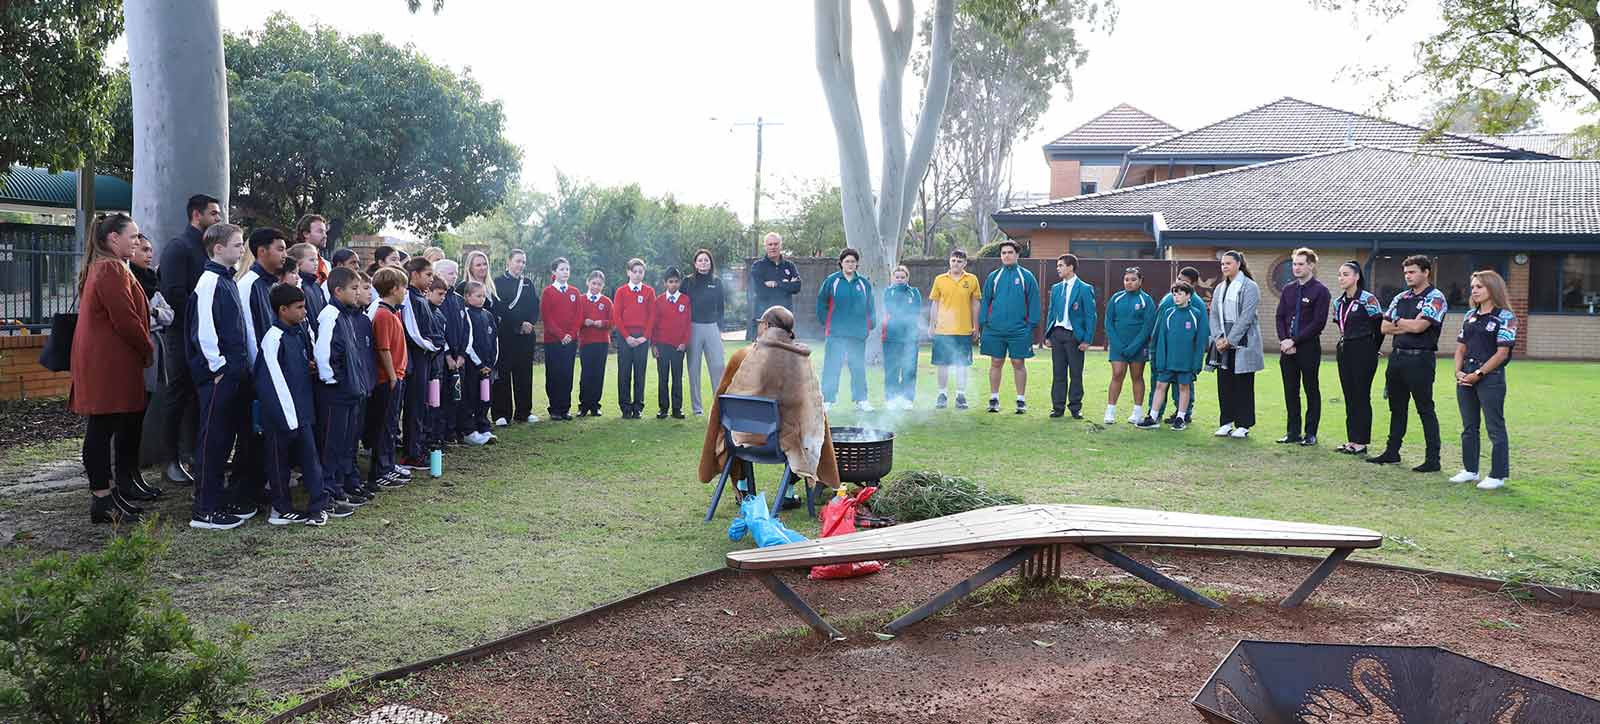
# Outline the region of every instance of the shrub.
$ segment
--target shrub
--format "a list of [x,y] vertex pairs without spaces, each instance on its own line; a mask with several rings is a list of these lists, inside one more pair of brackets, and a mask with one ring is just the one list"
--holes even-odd
[[201,638],[165,592],[152,587],[151,564],[164,550],[149,522],[111,541],[102,551],[83,555],[52,554],[18,571],[0,587],[0,713],[0,720],[44,722],[55,724],[137,724],[163,722],[185,714],[207,718],[237,699],[250,675],[241,653],[249,632],[240,624],[221,645]]
[[[1000,255],[1000,244],[1007,240],[1003,239],[999,239],[982,246],[977,253],[977,257],[982,258],[998,258]],[[1024,242],[1017,242],[1019,249],[1019,258],[1031,258],[1031,244]]]
[[907,471],[894,476],[867,503],[875,513],[889,516],[902,523],[935,518],[997,505],[1018,504],[1024,502],[1019,496],[990,491],[971,479],[941,473],[937,471]]

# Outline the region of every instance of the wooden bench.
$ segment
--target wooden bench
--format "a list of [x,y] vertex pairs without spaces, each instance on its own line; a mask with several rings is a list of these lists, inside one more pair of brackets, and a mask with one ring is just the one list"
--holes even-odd
[[991,549],[1012,549],[1006,556],[884,627],[895,634],[1020,565],[1025,575],[1035,577],[1059,575],[1061,546],[1071,544],[1186,601],[1212,609],[1222,605],[1113,548],[1113,544],[1173,544],[1227,546],[1268,546],[1330,548],[1334,549],[1280,605],[1298,607],[1356,549],[1381,547],[1382,534],[1362,528],[1088,505],[1032,504],[992,507],[950,516],[829,538],[728,553],[725,561],[730,568],[760,575],[762,583],[814,629],[829,638],[844,638],[775,574],[775,570],[869,560],[883,560]]

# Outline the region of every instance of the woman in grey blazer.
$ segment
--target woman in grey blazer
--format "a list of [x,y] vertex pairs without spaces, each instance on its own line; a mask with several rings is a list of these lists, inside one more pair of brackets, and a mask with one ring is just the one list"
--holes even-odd
[[1224,253],[1220,261],[1223,278],[1214,291],[1208,317],[1216,355],[1221,425],[1214,435],[1221,437],[1246,438],[1255,423],[1254,374],[1264,368],[1264,357],[1257,310],[1260,300],[1260,291],[1249,270],[1242,252],[1231,250]]

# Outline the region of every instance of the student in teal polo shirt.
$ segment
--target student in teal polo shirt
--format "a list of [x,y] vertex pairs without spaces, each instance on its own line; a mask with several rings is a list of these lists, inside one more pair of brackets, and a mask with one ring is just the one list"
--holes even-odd
[[885,404],[891,409],[912,410],[916,386],[918,347],[924,317],[920,290],[908,285],[909,271],[906,266],[897,266],[893,272],[893,284],[884,291],[884,320],[882,337],[885,380],[884,384]]
[[1032,333],[1039,316],[1040,302],[1038,282],[1032,273],[1018,265],[1020,248],[1013,240],[1001,241],[999,250],[1002,266],[987,275],[983,287],[979,321],[981,329],[980,353],[991,358],[989,413],[999,413],[999,389],[1005,360],[1010,357],[1016,393],[1016,414],[1025,414],[1026,371],[1025,360],[1033,356]]
[[[1060,418],[1069,408],[1074,419],[1082,419],[1081,409],[1083,394],[1082,375],[1085,353],[1095,337],[1097,317],[1095,291],[1087,281],[1076,276],[1077,258],[1070,253],[1057,257],[1056,267],[1061,280],[1051,287],[1049,309],[1044,325],[1044,345],[1052,349],[1052,418]],[[1070,400],[1068,385],[1070,377]]]
[[[1179,281],[1187,282],[1194,291],[1191,297],[1191,307],[1201,315],[1202,322],[1208,325],[1205,301],[1199,294],[1200,286],[1200,272],[1193,266],[1184,266],[1178,271]],[[1163,399],[1158,407],[1155,403],[1156,374],[1157,370],[1153,363],[1147,366],[1149,371],[1149,389],[1146,409],[1149,415],[1161,420],[1164,413],[1167,400]],[[1157,304],[1156,319],[1161,320],[1166,311],[1174,306],[1173,293],[1167,292]],[[1186,419],[1192,420],[1196,389],[1191,385],[1189,400],[1184,409]],[[1177,414],[1164,420],[1169,425],[1176,421]]]
[[819,287],[817,302],[817,317],[824,329],[825,347],[821,385],[825,408],[831,408],[836,398],[843,365],[848,365],[851,376],[851,395],[858,410],[869,413],[873,409],[868,401],[865,366],[865,339],[876,325],[873,291],[869,281],[856,273],[859,265],[859,251],[847,247],[838,256],[840,270],[828,276]]
[[[1194,380],[1203,363],[1209,331],[1203,306],[1194,300],[1193,287],[1181,279],[1170,289],[1171,305],[1162,307],[1155,326],[1151,344],[1151,365],[1155,372],[1155,401],[1164,407],[1169,389],[1175,384],[1178,388],[1176,410],[1171,426],[1175,430],[1187,429],[1188,421],[1187,404],[1192,393]],[[1157,429],[1160,425],[1157,408],[1152,404],[1151,413],[1136,424],[1140,429]]]
[[1144,382],[1143,373],[1149,352],[1148,346],[1156,318],[1156,306],[1154,300],[1142,288],[1142,270],[1138,267],[1129,267],[1124,272],[1123,279],[1124,289],[1117,292],[1108,300],[1105,319],[1108,353],[1112,369],[1112,378],[1108,391],[1106,412],[1103,420],[1105,424],[1115,424],[1116,410],[1125,377],[1131,373],[1135,403],[1128,423],[1137,424],[1143,417]]

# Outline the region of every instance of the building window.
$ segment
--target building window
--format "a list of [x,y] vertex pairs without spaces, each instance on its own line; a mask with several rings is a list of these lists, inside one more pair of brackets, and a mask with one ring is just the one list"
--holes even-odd
[[[1492,270],[1507,277],[1511,255],[1499,253],[1428,254],[1432,260],[1432,284],[1445,295],[1451,311],[1464,312],[1469,305],[1470,278],[1473,271]],[[1373,279],[1372,290],[1385,305],[1406,288],[1402,265],[1403,260],[1411,254],[1399,252],[1387,252],[1375,258],[1369,276]]]
[[1098,189],[1098,181],[1084,181],[1080,183],[1080,195],[1087,195],[1097,193]]
[[1534,254],[1529,259],[1529,312],[1548,313],[1600,314],[1600,254]]
[[1073,240],[1070,243],[1070,252],[1082,259],[1155,259],[1154,242],[1144,242]]

